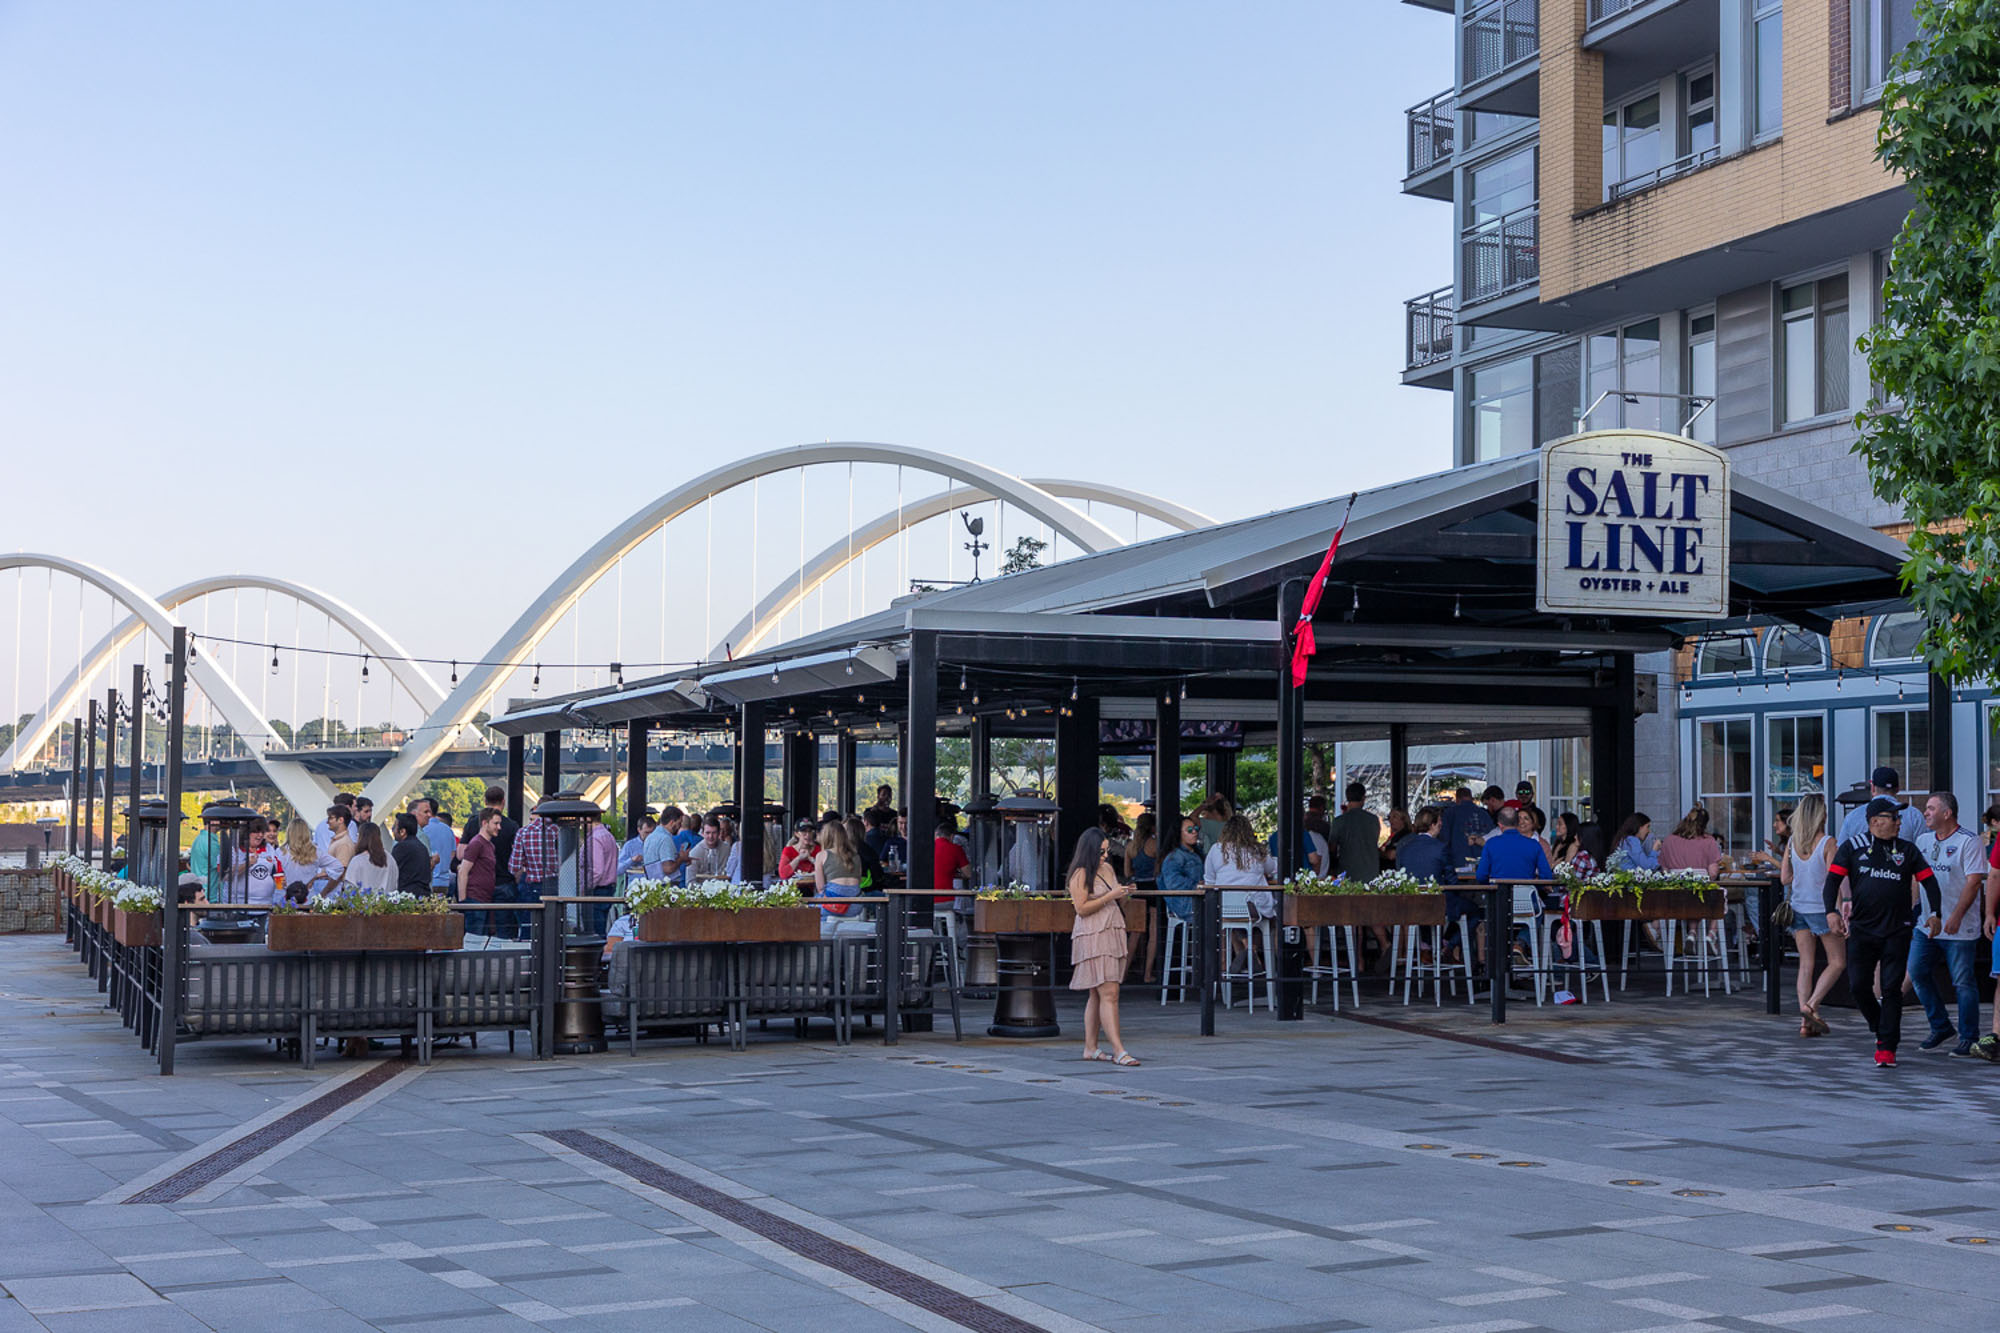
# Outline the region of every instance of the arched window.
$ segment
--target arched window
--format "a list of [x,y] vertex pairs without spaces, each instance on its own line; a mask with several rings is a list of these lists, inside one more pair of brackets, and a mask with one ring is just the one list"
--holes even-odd
[[1920,643],[1925,626],[1921,618],[1912,611],[1881,616],[1875,623],[1870,654],[1870,663],[1910,662],[1920,657]]
[[1826,642],[1820,635],[1792,626],[1784,626],[1771,631],[1765,636],[1764,663],[1766,673],[1787,670],[1809,670],[1823,668],[1827,663]]
[[1698,678],[1723,677],[1755,673],[1754,642],[1746,633],[1735,633],[1708,637],[1701,641],[1696,654],[1696,674]]

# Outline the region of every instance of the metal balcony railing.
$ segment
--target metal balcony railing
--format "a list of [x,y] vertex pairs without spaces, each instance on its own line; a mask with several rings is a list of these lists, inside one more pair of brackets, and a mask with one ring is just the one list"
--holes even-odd
[[1406,301],[1406,371],[1412,371],[1449,360],[1454,350],[1454,289],[1447,286]]
[[1610,184],[1607,190],[1607,200],[1615,200],[1653,187],[1719,160],[1719,147],[1713,145],[1675,159],[1656,168]]
[[1587,24],[1596,24],[1618,16],[1646,2],[1646,0],[1590,0]]
[[1463,77],[1466,85],[1475,84],[1527,62],[1537,55],[1539,46],[1538,31],[1539,0],[1490,0],[1466,15],[1463,25]]
[[1448,89],[1425,102],[1407,110],[1407,177],[1412,177],[1448,162],[1454,152],[1456,124],[1456,102],[1454,93]]
[[1536,284],[1539,276],[1538,204],[1531,204],[1467,230],[1462,236],[1462,283],[1465,305],[1491,300]]

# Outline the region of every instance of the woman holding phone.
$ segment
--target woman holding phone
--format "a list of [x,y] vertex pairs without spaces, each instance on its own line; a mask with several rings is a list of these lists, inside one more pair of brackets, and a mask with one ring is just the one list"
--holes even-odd
[[[1100,829],[1089,829],[1080,837],[1067,875],[1067,886],[1076,915],[1072,933],[1072,989],[1089,991],[1086,1004],[1083,1059],[1095,1061],[1107,1060],[1122,1067],[1136,1067],[1140,1063],[1124,1049],[1118,1021],[1119,987],[1127,965],[1128,945],[1121,902],[1135,891],[1131,885],[1120,884],[1105,852],[1106,837]],[[1112,1055],[1099,1049],[1100,1032],[1111,1043]]]

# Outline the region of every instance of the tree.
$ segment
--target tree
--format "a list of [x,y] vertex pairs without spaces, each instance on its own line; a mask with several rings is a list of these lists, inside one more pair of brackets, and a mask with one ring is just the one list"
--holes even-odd
[[1896,59],[1884,98],[1877,156],[1904,177],[1915,201],[1892,251],[1881,323],[1860,340],[1881,396],[1859,415],[1856,451],[1865,456],[1878,496],[1900,501],[1912,526],[1902,578],[1912,604],[1928,623],[1923,649],[1933,669],[1954,680],[1982,677],[2000,655],[2000,381],[2000,234],[1993,203],[2000,195],[2000,5],[1993,0],[1918,0],[1914,16],[1923,34]]
[[1034,536],[1021,536],[1010,548],[1004,558],[1000,572],[1002,576],[1016,574],[1040,567],[1042,553],[1048,549],[1048,543]]

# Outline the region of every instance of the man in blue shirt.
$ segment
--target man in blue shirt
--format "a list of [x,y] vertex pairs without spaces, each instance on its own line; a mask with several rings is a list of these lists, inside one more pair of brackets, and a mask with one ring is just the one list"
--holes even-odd
[[628,880],[647,877],[643,857],[646,838],[657,830],[658,824],[652,812],[649,808],[637,817],[633,831],[633,835],[622,844],[619,854],[619,866],[621,885]]
[[1502,880],[1554,879],[1553,869],[1540,841],[1519,832],[1519,810],[1503,807],[1497,816],[1498,830],[1486,837],[1478,862],[1476,876],[1478,883],[1487,884]]
[[428,848],[432,863],[431,886],[433,893],[449,893],[455,883],[454,861],[457,841],[446,821],[436,818],[436,805],[429,797],[421,797],[411,803],[410,811],[418,821],[420,838]]
[[[1899,799],[1900,775],[1894,767],[1880,766],[1873,770],[1870,780],[1870,798],[1886,797],[1898,803],[1899,837],[1914,844],[1927,827],[1923,814]],[[1840,828],[1839,841],[1844,844],[1869,833],[1866,810],[1869,803],[1865,802],[1855,806],[1844,818]]]
[[1474,802],[1469,787],[1461,787],[1456,790],[1454,803],[1442,809],[1439,836],[1444,843],[1449,864],[1456,870],[1469,862],[1477,855],[1478,841],[1494,827],[1492,817],[1484,806]]
[[1426,807],[1419,810],[1413,820],[1414,835],[1399,848],[1396,855],[1396,868],[1419,880],[1444,885],[1456,883],[1455,869],[1449,862],[1445,845],[1437,835],[1440,818],[1436,808]]
[[642,851],[645,879],[659,880],[675,876],[682,863],[682,856],[676,838],[681,819],[681,811],[675,806],[670,805],[662,810],[658,824],[647,834]]

